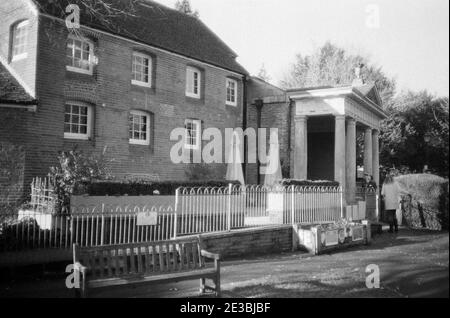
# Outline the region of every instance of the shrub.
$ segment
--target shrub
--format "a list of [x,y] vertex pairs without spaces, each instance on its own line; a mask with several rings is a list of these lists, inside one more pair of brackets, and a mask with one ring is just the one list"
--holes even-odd
[[339,182],[335,181],[319,180],[315,181],[309,180],[302,180],[288,179],[284,179],[281,181],[281,185],[286,186],[302,186],[331,187],[337,187],[339,186]]
[[424,227],[435,230],[440,230],[448,227],[448,180],[438,176],[430,174],[409,174],[396,177],[396,180],[404,190],[406,190],[411,196],[411,203],[405,216],[408,225],[412,227]]
[[62,152],[58,157],[59,166],[51,167],[49,175],[54,184],[53,185],[57,198],[57,210],[61,210],[62,206],[68,206],[70,197],[73,193],[74,189],[79,182],[90,182],[97,180],[109,179],[111,176],[107,167],[109,162],[105,158],[104,153],[98,156],[94,155],[87,155],[74,149],[74,150],[67,152]]
[[232,182],[226,181],[207,181],[203,182],[193,181],[166,181],[162,182],[142,181],[132,181],[116,182],[112,181],[104,182],[88,182],[80,183],[75,187],[74,192],[75,195],[106,196],[117,196],[126,195],[130,196],[151,195],[175,195],[176,189],[180,187],[227,187],[230,183],[235,184],[241,184],[237,181]]

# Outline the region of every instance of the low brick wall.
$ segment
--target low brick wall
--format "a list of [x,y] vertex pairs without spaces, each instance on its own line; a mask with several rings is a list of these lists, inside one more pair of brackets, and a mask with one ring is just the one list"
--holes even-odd
[[201,237],[205,249],[211,252],[219,253],[223,259],[242,257],[272,253],[279,253],[285,251],[290,251],[292,248],[292,226],[288,225],[251,229],[234,230],[234,231],[223,233],[203,234]]

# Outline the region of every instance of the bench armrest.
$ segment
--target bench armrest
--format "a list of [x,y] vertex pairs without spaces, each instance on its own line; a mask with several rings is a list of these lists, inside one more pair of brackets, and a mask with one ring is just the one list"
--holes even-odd
[[212,253],[205,250],[201,250],[201,255],[204,257],[216,260],[220,260],[220,255],[216,253]]

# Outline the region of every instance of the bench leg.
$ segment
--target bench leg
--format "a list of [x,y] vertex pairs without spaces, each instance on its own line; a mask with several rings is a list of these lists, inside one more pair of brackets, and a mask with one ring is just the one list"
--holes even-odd
[[203,294],[205,293],[205,278],[200,278],[200,293]]
[[215,287],[215,296],[217,297],[221,297],[221,292],[220,277],[220,273],[219,271],[216,275],[216,278],[214,279]]

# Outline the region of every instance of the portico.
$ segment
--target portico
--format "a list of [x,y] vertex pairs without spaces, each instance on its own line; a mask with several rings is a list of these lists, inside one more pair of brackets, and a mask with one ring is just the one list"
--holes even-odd
[[355,203],[356,181],[357,137],[358,133],[364,133],[364,172],[373,176],[375,182],[379,185],[379,138],[380,122],[387,117],[381,107],[381,100],[374,85],[364,85],[359,85],[336,87],[325,87],[309,89],[293,89],[287,91],[288,96],[293,103],[293,118],[294,140],[291,151],[291,171],[294,179],[327,180],[332,179],[339,182],[346,194],[345,199],[348,205]]

